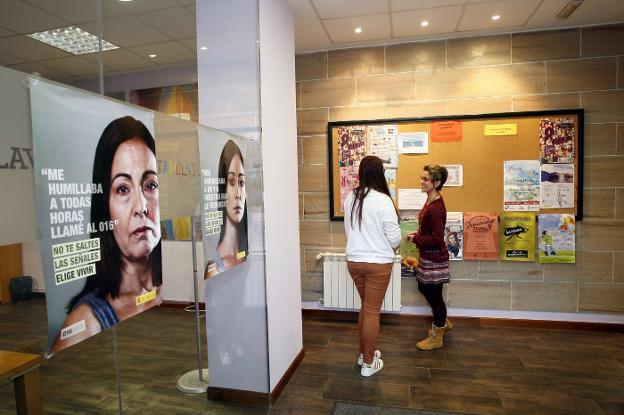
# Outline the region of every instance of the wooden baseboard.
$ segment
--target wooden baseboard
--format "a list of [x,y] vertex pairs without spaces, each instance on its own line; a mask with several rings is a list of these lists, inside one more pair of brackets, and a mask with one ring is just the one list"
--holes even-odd
[[265,393],[241,390],[213,387],[208,386],[207,395],[208,399],[218,401],[224,401],[238,403],[246,405],[264,407],[268,407],[270,404],[270,394]]
[[281,394],[283,390],[286,386],[300,364],[303,359],[305,355],[305,351],[303,347],[284,374],[270,395],[270,400],[271,406]]
[[[452,317],[452,321],[460,325],[474,327],[518,327],[540,329],[586,330],[624,333],[624,324],[595,322],[584,322],[522,319],[479,317]],[[336,310],[302,309],[302,314],[303,318],[345,321],[357,321],[358,315],[358,311]],[[423,315],[413,315],[390,313],[381,313],[380,318],[382,324],[430,324],[432,320],[431,316]]]
[[[179,309],[185,309],[185,308],[190,306],[194,306],[195,302],[180,301],[176,301],[166,300],[161,303],[160,307],[166,308]],[[204,302],[198,302],[200,311],[205,311],[205,306]]]

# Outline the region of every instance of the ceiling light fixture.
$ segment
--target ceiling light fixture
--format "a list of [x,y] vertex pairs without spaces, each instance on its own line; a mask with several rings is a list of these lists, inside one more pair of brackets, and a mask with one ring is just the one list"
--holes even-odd
[[206,51],[208,48],[206,46],[202,46],[199,48],[203,51]]
[[422,20],[420,24],[421,26],[422,27],[427,27],[429,24],[429,22],[425,20],[423,20],[423,22]]
[[149,54],[148,57],[151,58],[155,58],[158,56],[155,54]]
[[571,0],[560,9],[556,16],[557,18],[562,19],[566,19],[582,4],[584,0]]
[[492,16],[491,19],[495,21],[499,20],[501,17],[500,15],[496,14]]
[[[78,27],[71,26],[69,27],[56,29],[28,34],[27,37],[34,39],[62,50],[75,55],[94,53],[99,51],[99,37]],[[102,39],[102,48],[104,51],[117,49],[120,47]]]
[[356,27],[354,30],[355,33],[358,34],[362,32],[364,30],[360,27]]

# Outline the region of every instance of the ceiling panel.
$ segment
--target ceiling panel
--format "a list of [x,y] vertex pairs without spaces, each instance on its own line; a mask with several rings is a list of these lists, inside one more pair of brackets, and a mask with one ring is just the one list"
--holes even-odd
[[60,71],[41,65],[37,63],[28,62],[28,63],[13,65],[10,67],[13,69],[24,72],[27,74],[31,74],[36,72],[40,74],[43,78],[56,80],[70,77],[70,75],[62,71]]
[[[160,42],[165,42],[171,40],[168,36],[145,23],[131,16],[123,16],[103,20],[103,29],[104,39],[117,45],[123,47],[127,47]],[[95,24],[87,24],[80,27],[93,33],[97,30]]]
[[195,38],[188,38],[190,39],[178,40],[179,44],[180,43],[188,49],[193,53],[195,54],[197,50],[197,39]]
[[17,58],[13,56],[7,55],[3,53],[0,53],[0,65],[6,66],[11,65],[12,65],[25,62],[24,61],[24,60]]
[[[355,43],[385,39],[390,37],[390,14],[384,14],[372,15],[347,18],[333,19],[324,21],[325,26],[333,43]],[[360,27],[364,30],[358,34],[353,31],[356,27]]]
[[331,43],[323,25],[317,17],[311,4],[308,0],[289,0],[294,8],[295,32],[296,48],[302,48],[306,50],[313,50],[326,48]]
[[19,36],[0,38],[0,52],[8,54],[22,59],[26,61],[34,61],[64,57],[70,56],[70,54],[61,50],[38,41],[28,38],[23,35],[19,35]]
[[[122,49],[117,49],[103,52],[105,66],[107,67],[109,71],[116,71],[131,70],[141,68],[146,68],[154,67],[155,63],[148,58],[140,56],[128,50]],[[99,54],[95,53],[93,54],[85,55],[84,59],[97,64]]]
[[[438,8],[397,12],[392,14],[392,24],[394,36],[399,37],[426,36],[445,33],[450,33],[454,32],[462,12],[462,5]],[[423,27],[419,24],[424,20],[428,21],[430,25]]]
[[[75,24],[92,21],[96,21],[96,13],[95,2],[91,0],[56,0],[52,1],[48,0],[23,0],[27,3],[52,15],[60,17],[72,24]],[[106,9],[102,11],[104,17],[110,16]]]
[[[469,4],[465,6],[458,30],[465,31],[499,30],[502,29],[523,26],[539,4],[541,0],[525,0],[521,1],[513,0],[501,1],[486,3]],[[490,18],[496,14],[501,16],[500,20],[494,21]]]
[[191,13],[184,7],[179,7],[170,9],[156,11],[137,15],[142,20],[163,32],[173,39],[183,39],[196,36],[196,22],[195,15]]
[[70,56],[72,57],[50,60],[46,60],[39,62],[43,66],[51,68],[55,70],[64,72],[74,76],[96,77],[99,73],[99,65],[77,56]]
[[178,42],[169,42],[165,43],[140,46],[128,48],[133,52],[141,56],[147,56],[150,54],[155,54],[158,56],[152,60],[156,64],[173,64],[188,63],[196,61],[196,56]]
[[[118,2],[127,12],[132,13],[141,13],[150,11],[163,9],[177,7],[180,5],[176,0],[131,0],[133,1]],[[108,0],[111,1],[119,1],[117,0]]]
[[597,0],[585,1],[568,19],[560,19],[555,16],[559,11],[569,0],[544,0],[537,11],[530,19],[529,24],[538,27],[574,26],[592,24],[598,22],[609,22],[624,21],[624,1],[620,0]]
[[321,19],[348,17],[349,16],[359,16],[385,13],[389,11],[389,4],[388,0],[342,0],[338,1],[334,0],[311,0],[317,11]]
[[67,21],[63,20],[21,1],[15,0],[1,0],[0,11],[0,25],[17,33],[29,33],[67,26]]
[[466,3],[466,0],[400,0],[391,0],[391,11],[399,11],[421,9],[450,6],[453,5],[462,5]]

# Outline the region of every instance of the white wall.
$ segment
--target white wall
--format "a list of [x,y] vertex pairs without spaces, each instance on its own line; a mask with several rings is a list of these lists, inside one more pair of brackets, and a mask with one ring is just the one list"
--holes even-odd
[[299,232],[298,219],[298,183],[295,78],[294,21],[293,10],[286,0],[260,0],[259,4],[262,142],[264,187],[266,267],[270,387],[272,391],[303,347],[302,339]]

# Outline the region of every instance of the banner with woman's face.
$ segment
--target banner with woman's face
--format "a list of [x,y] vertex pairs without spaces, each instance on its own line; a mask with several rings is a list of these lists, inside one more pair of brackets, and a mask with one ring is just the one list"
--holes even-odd
[[199,127],[199,132],[201,176],[201,216],[205,263],[204,270],[204,278],[208,279],[245,262],[249,253],[247,193],[245,166],[245,148],[239,137],[215,130]]
[[46,291],[48,318],[48,352],[60,351],[160,303],[162,279],[159,187],[152,113],[96,95],[40,81],[30,88],[39,241]]

